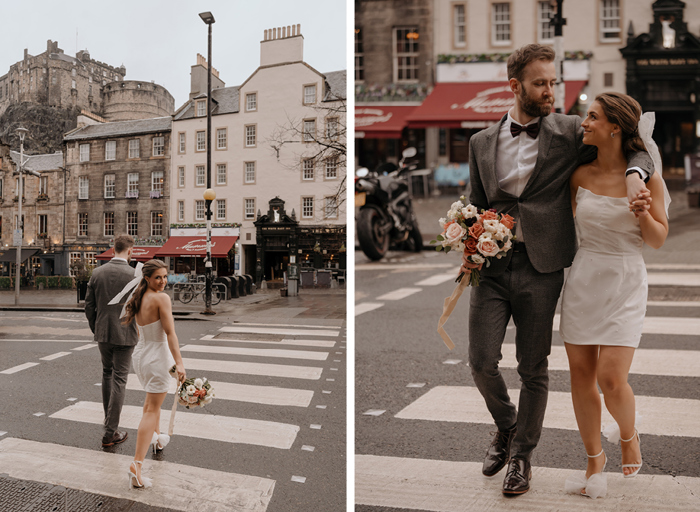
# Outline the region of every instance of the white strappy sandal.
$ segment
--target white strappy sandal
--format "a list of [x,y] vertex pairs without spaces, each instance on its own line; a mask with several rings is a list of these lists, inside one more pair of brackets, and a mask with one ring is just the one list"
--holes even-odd
[[629,474],[623,474],[624,478],[631,478],[636,476],[639,472],[643,464],[641,456],[641,441],[637,430],[636,428],[633,436],[626,440],[624,439],[620,439],[621,442],[630,442],[636,437],[638,441],[640,450],[640,463],[632,464],[622,464],[622,469],[627,468],[636,468],[636,470]]
[[151,447],[154,455],[161,451],[168,445],[170,440],[170,436],[163,434],[157,434],[154,432],[151,443]]
[[[594,499],[605,496],[607,492],[607,476],[603,473],[607,464],[607,456],[605,456],[605,461],[601,472],[592,474],[587,480],[585,476],[585,472],[581,473],[577,473],[566,479],[565,486],[566,493],[579,494]],[[596,455],[591,455],[587,454],[587,458],[596,458],[604,454],[604,449]]]
[[152,480],[148,478],[142,476],[140,481],[136,474],[136,469],[134,466],[134,471],[131,470],[131,465],[135,465],[137,464],[142,466],[143,461],[134,460],[129,467],[128,475],[129,479],[129,483],[130,489],[137,489],[148,488],[152,487]]

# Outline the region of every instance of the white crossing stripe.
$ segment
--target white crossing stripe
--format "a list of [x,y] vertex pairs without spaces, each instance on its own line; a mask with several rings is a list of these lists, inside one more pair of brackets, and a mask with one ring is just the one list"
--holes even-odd
[[316,367],[297,366],[262,363],[243,362],[197,359],[183,358],[184,365],[187,370],[212,371],[216,372],[266,376],[315,380],[320,379],[323,369]]
[[392,263],[374,262],[376,263],[368,263],[355,265],[355,271],[370,270],[380,271],[385,270],[395,270],[402,269],[404,270],[410,267],[410,269],[425,269],[444,268],[455,267],[454,263],[444,262],[446,263],[406,263],[402,264]]
[[93,340],[91,339],[83,339],[79,340],[73,339],[54,339],[50,338],[32,339],[7,339],[3,338],[2,341],[5,342],[31,342],[35,343],[52,342],[78,343],[84,343]]
[[[199,467],[147,459],[143,468],[143,474],[154,480],[154,487],[144,492],[135,492],[129,489],[125,475],[133,456],[12,438],[0,440],[0,467],[13,478],[44,482],[92,493],[138,502],[164,509],[193,512],[205,510],[209,512],[265,512],[274,491],[275,481],[265,478],[205,469]],[[193,485],[192,482],[204,482],[206,485]]]
[[[300,428],[300,426],[275,422],[187,412],[184,407],[178,405],[174,431],[175,435],[233,443],[256,445],[282,449],[290,449]],[[100,425],[104,424],[104,411],[102,403],[82,401],[49,415],[54,418]],[[143,413],[142,407],[124,405],[120,418],[120,426],[137,430]],[[167,432],[170,415],[170,410],[161,410],[161,432]]]
[[[700,335],[700,318],[682,317],[656,317],[646,316],[644,319],[642,333],[649,334],[686,335]],[[553,330],[558,332],[560,323],[560,315],[556,314],[554,318]]]
[[[493,419],[476,387],[439,386],[430,390],[397,414],[396,418],[419,420],[493,424]],[[639,430],[641,434],[645,433],[663,436],[682,436],[696,438],[700,437],[700,431],[697,427],[700,422],[700,400],[670,398],[664,397],[636,396],[636,409],[643,418]],[[550,391],[544,421],[544,427],[568,430],[578,430],[570,393]],[[602,417],[602,426],[608,425],[614,421],[603,406]],[[517,404],[520,390],[509,388],[508,392],[512,402]]]
[[[307,328],[314,328],[325,329],[335,326],[323,325],[317,325],[295,324],[289,324],[273,323],[275,324],[267,323],[261,323],[239,322],[235,322],[235,325],[240,326],[264,326],[268,327],[273,325],[276,327],[284,327]],[[342,321],[334,321],[333,323],[342,324]],[[340,328],[341,324],[336,327]]]
[[648,272],[647,279],[649,285],[651,286],[655,285],[662,286],[700,286],[700,273],[682,272],[684,273],[660,272]]
[[369,312],[382,307],[385,303],[379,303],[365,302],[363,303],[359,303],[355,305],[355,316],[359,316],[359,315],[364,313]]
[[[648,349],[639,348],[635,352],[630,370],[630,374],[688,377],[700,377],[700,351],[682,350]],[[553,345],[549,360],[549,370],[557,370],[570,371],[565,346]],[[517,368],[517,362],[515,356],[515,344],[503,343],[502,348],[503,359],[498,365],[505,368]]]
[[432,276],[416,283],[414,283],[418,286],[433,286],[438,285],[451,280],[454,281],[458,274],[438,274],[433,276]]
[[207,335],[200,338],[200,341],[207,341],[216,339],[218,341],[255,344],[272,344],[281,345],[302,346],[306,346],[326,348],[331,348],[335,346],[336,342],[331,340],[312,340],[290,339],[284,339],[280,341],[271,341],[251,340],[227,338],[211,335]]
[[237,333],[264,334],[277,335],[312,336],[336,337],[340,334],[339,330],[303,329],[276,328],[268,327],[253,327],[249,328],[236,326],[225,326],[218,329],[222,332]]
[[[220,399],[268,405],[283,406],[308,407],[313,398],[314,392],[310,390],[285,388],[270,386],[259,386],[210,381],[215,391],[216,400]],[[144,391],[136,374],[129,374],[126,386],[128,390]],[[169,393],[174,394],[177,383],[173,378],[170,385]]]
[[81,351],[93,348],[95,348],[98,346],[97,343],[90,343],[85,345],[71,349],[71,350],[76,351]]
[[328,356],[328,352],[321,352],[277,349],[262,349],[200,345],[193,345],[191,344],[180,347],[181,352],[184,351],[217,354],[238,355],[268,357],[297,359],[316,360],[321,361],[326,360]]
[[700,307],[700,301],[647,301],[647,306],[662,307]]
[[4,326],[2,331],[6,334],[14,334],[25,335],[30,334],[54,336],[61,335],[71,336],[82,335],[92,337],[93,335],[92,331],[88,328],[82,329],[77,329],[74,327],[60,327],[52,326],[42,327],[34,325],[19,325],[15,326]]
[[390,300],[400,300],[423,290],[420,288],[401,288],[380,296],[375,299],[381,301]]
[[0,371],[0,374],[13,374],[26,369],[39,365],[41,363],[28,362],[30,363],[25,363],[8,369],[3,371]]
[[700,271],[700,264],[684,264],[680,263],[652,264],[647,263],[646,267],[648,271],[655,270],[696,270]]
[[564,492],[564,481],[577,470],[560,469],[532,466],[531,490],[515,499],[505,499],[501,493],[503,477],[486,478],[481,474],[482,462],[459,462],[367,455],[355,455],[355,504],[398,509],[412,509],[438,512],[489,511],[537,512],[570,510],[583,511],[619,510],[641,512],[682,512],[699,509],[700,500],[693,490],[699,487],[700,478],[640,474],[633,479],[624,479],[621,473],[606,472],[608,483],[607,498],[592,500]]
[[60,352],[51,355],[40,358],[40,360],[47,361],[49,361],[54,360],[67,355],[71,355],[71,352]]

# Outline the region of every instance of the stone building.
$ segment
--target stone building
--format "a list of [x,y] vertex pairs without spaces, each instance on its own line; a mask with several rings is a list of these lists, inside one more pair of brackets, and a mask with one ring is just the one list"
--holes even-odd
[[92,59],[87,50],[81,50],[73,57],[66,55],[56,42],[48,40],[46,51],[33,57],[25,48],[23,59],[12,65],[7,73],[0,77],[0,115],[12,104],[27,102],[58,107],[77,107],[97,113],[109,120],[140,119],[158,116],[171,115],[174,109],[174,99],[166,89],[151,82],[125,81],[126,69],[123,64],[117,67]]
[[[257,281],[281,278],[292,256],[297,264],[313,259],[313,249],[318,242],[323,258],[323,267],[335,263],[338,251],[345,241],[345,123],[346,71],[321,73],[302,60],[304,39],[298,25],[267,30],[260,44],[260,65],[240,86],[228,87],[217,77],[213,82],[212,99],[211,178],[216,197],[212,204],[212,222],[240,224],[241,271],[255,276]],[[189,101],[180,107],[174,116],[173,129],[172,185],[170,198],[173,224],[205,223],[206,153],[206,61],[199,56],[197,64],[192,67],[192,93]],[[302,228],[315,228],[298,244],[297,253],[291,256],[289,244],[266,243],[259,238],[272,231],[256,227],[257,221],[272,208],[273,199],[278,216],[271,215],[272,222],[284,212]]]
[[68,263],[82,257],[94,263],[96,257],[110,248],[110,244],[116,234],[125,233],[132,235],[137,241],[137,245],[162,245],[168,235],[170,178],[169,173],[171,154],[171,116],[148,119],[94,124],[80,127],[64,136],[65,165],[68,175],[66,182],[67,197],[74,198],[67,203],[65,218],[65,251]]

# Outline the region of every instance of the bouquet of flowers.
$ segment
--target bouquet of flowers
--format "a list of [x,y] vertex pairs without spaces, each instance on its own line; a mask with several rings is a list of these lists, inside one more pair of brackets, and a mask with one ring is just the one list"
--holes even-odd
[[[188,378],[176,389],[177,402],[189,409],[191,407],[203,407],[211,402],[214,396],[214,389],[206,378]],[[170,374],[175,377],[177,374],[175,364],[170,370]]]
[[[475,286],[479,285],[480,270],[485,263],[488,268],[492,257],[500,259],[510,250],[515,237],[512,232],[515,222],[511,216],[506,214],[498,214],[495,209],[479,211],[476,207],[470,204],[465,205],[466,201],[463,195],[458,202],[453,203],[445,218],[441,218],[439,222],[443,232],[430,244],[438,244],[435,249],[446,253],[452,250],[458,250],[463,252],[468,262],[476,266],[470,273],[470,281],[468,285]],[[465,272],[461,272],[456,281],[461,282]]]

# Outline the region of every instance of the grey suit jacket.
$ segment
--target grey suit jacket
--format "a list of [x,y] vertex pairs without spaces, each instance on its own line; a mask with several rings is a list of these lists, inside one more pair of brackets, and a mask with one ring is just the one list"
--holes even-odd
[[[136,346],[138,339],[137,329],[134,321],[128,326],[121,324],[120,316],[123,304],[107,305],[123,289],[126,284],[134,278],[134,269],[124,261],[112,260],[107,263],[95,269],[88,284],[85,302],[85,312],[90,328],[94,334],[94,340],[101,343],[108,343],[121,346]],[[122,302],[126,301],[125,297]]]
[[[595,159],[597,148],[582,143],[583,131],[580,117],[552,113],[542,118],[539,139],[538,155],[534,170],[519,198],[500,189],[495,169],[499,128],[508,115],[497,124],[479,132],[471,138],[469,156],[471,189],[470,202],[481,209],[495,209],[500,213],[508,213],[520,223],[531,263],[538,272],[548,273],[560,270],[571,265],[577,249],[576,235],[570,198],[569,179],[576,168]],[[653,164],[648,154],[643,152],[632,155],[628,165],[640,167],[653,175]],[[500,260],[493,260],[491,266],[482,270],[482,275],[498,275],[504,271],[512,254],[510,250],[508,255]]]

